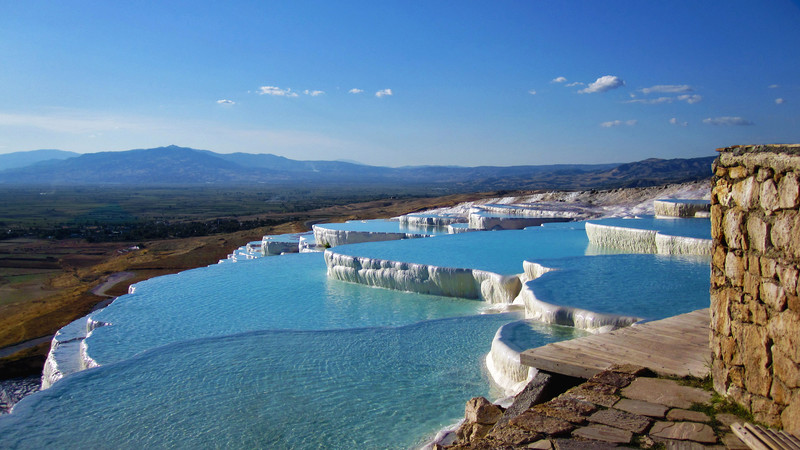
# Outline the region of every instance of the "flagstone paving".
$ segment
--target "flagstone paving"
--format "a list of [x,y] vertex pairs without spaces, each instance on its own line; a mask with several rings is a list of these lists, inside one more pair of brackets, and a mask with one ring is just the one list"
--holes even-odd
[[[682,449],[718,448],[741,449],[747,447],[728,429],[731,422],[741,420],[727,413],[716,414],[708,406],[712,396],[710,392],[672,379],[656,378],[653,373],[642,367],[621,364],[611,368],[545,402],[531,405],[530,400],[532,393],[530,389],[519,399],[526,404],[508,407],[496,425],[492,424],[465,423],[456,434],[458,439],[450,446],[437,445],[433,448],[468,449],[541,449],[550,450],[597,449],[620,447]],[[476,435],[477,429],[486,430]],[[467,415],[476,416],[468,410]],[[541,387],[541,379],[536,382]]]

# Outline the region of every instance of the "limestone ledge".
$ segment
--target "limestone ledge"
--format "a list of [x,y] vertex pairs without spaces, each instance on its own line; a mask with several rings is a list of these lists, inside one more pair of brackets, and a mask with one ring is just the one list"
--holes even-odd
[[315,240],[319,246],[335,247],[341,245],[368,242],[374,242],[415,238],[430,237],[426,234],[422,234],[395,232],[380,232],[360,231],[336,230],[314,225],[313,229]]
[[334,279],[390,289],[436,295],[474,299],[479,299],[491,304],[511,304],[518,295],[521,285],[521,281],[518,275],[502,275],[483,270],[462,268],[451,268],[422,264],[401,262],[340,254],[328,249],[324,254],[328,276]]
[[601,247],[611,247],[626,251],[637,253],[678,254],[711,255],[712,240],[679,236],[666,235],[654,230],[647,230],[614,226],[595,224],[587,222],[585,227],[588,238],[591,244]]
[[573,220],[567,217],[529,217],[525,216],[513,217],[500,217],[478,214],[469,214],[469,229],[488,230],[516,230],[523,229],[527,227],[540,226],[545,223],[556,222],[565,222]]
[[515,345],[514,338],[516,334],[527,331],[528,326],[526,320],[520,320],[505,325],[499,328],[493,338],[490,351],[485,358],[487,369],[493,381],[504,390],[504,394],[508,396],[515,395],[527,384],[538,370],[521,364],[519,354],[528,349]]
[[447,215],[435,216],[429,215],[407,214],[397,218],[401,224],[408,226],[421,228],[432,227],[445,228],[450,225],[456,223],[464,223],[467,221],[465,217],[460,215]]
[[690,217],[705,216],[710,210],[710,202],[700,203],[693,201],[689,202],[677,200],[656,200],[653,202],[654,206],[654,211],[656,216],[678,217]]

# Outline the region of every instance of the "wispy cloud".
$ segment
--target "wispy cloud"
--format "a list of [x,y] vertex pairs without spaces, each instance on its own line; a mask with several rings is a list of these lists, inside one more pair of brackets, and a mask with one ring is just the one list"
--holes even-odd
[[767,86],[771,89],[775,89],[781,87],[777,84],[773,84],[769,86]]
[[590,84],[584,89],[580,90],[579,93],[600,93],[615,89],[625,85],[625,82],[619,77],[610,75],[606,75],[599,78],[594,82]]
[[582,82],[573,82],[568,84],[564,85],[567,87],[569,87],[582,86],[586,84]]
[[222,105],[232,105],[236,103],[236,102],[226,99],[219,99],[221,100],[217,100],[216,103]]
[[376,92],[375,95],[376,97],[381,98],[385,96],[392,96],[393,94],[392,90],[387,88]]
[[693,88],[688,85],[656,85],[651,87],[641,89],[641,92],[645,94],[656,93],[681,93],[692,92]]
[[776,104],[782,104],[786,101],[782,98],[776,98],[775,101]]
[[261,95],[279,96],[288,97],[298,97],[297,93],[288,88],[284,89],[274,86],[261,86],[257,92]]
[[639,99],[629,100],[624,103],[628,103],[653,104],[672,103],[675,101],[684,101],[690,104],[694,104],[699,102],[702,100],[702,96],[695,94],[684,94],[676,97],[661,97],[649,99]]
[[551,80],[551,83],[564,83],[568,80],[565,77],[561,76],[558,77]]
[[353,94],[359,94],[364,92],[364,90],[356,88],[355,88],[348,90],[348,93]]
[[738,116],[736,117],[724,116],[722,117],[708,118],[703,120],[703,123],[712,125],[725,126],[747,126],[754,125],[753,122]]
[[602,127],[608,128],[615,127],[624,125],[629,126],[633,126],[637,124],[637,120],[630,119],[632,120],[630,120],[625,121],[617,120],[604,122],[599,125]]
[[688,126],[688,122],[684,121],[678,121],[678,119],[674,117],[669,120],[669,123],[673,125],[685,127]]
[[527,92],[531,95],[535,95],[537,94],[536,90],[532,89]]
[[303,94],[316,97],[317,96],[324,95],[325,93],[324,91],[320,90],[304,90]]

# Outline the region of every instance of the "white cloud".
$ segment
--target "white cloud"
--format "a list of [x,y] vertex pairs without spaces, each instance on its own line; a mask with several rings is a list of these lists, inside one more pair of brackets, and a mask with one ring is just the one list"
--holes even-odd
[[625,82],[619,77],[610,75],[606,75],[599,78],[594,82],[588,85],[588,87],[579,91],[579,93],[591,93],[604,92],[624,86]]
[[278,87],[274,86],[261,86],[257,92],[261,95],[281,96],[288,97],[298,97],[298,94],[294,92],[290,89],[282,89]]
[[694,104],[699,102],[702,100],[702,96],[695,94],[685,94],[677,97],[677,99],[681,101],[685,101],[690,104]]
[[348,93],[353,94],[359,94],[364,92],[364,90],[356,88],[355,88],[348,90]]
[[638,121],[633,119],[625,121],[618,120],[610,121],[609,121],[601,123],[601,127],[609,128],[613,127],[622,126],[620,125],[632,126],[636,125]]
[[375,94],[376,97],[381,98],[385,96],[392,96],[393,94],[392,90],[390,89],[382,89],[384,90],[377,91]]
[[532,95],[536,95],[537,94],[536,90],[531,89],[531,90],[528,91],[528,93]]
[[677,118],[672,117],[669,121],[670,124],[684,127],[688,126],[688,122],[685,121],[681,122],[677,120]]
[[688,85],[656,85],[651,87],[641,89],[641,92],[645,94],[656,93],[684,93],[693,91],[692,87]]
[[225,99],[221,99],[216,101],[217,104],[226,105],[231,105],[235,104],[235,102],[231,100]]
[[649,104],[672,103],[675,99],[671,97],[659,97],[654,99],[638,99],[626,101],[625,103],[632,103]]
[[724,117],[708,118],[703,120],[703,123],[712,125],[729,126],[748,126],[755,124],[753,122],[748,120],[741,117],[737,117],[723,116]]
[[305,89],[304,94],[311,96],[319,96],[325,94],[325,92],[320,90],[306,90]]
[[668,103],[672,103],[677,100],[678,101],[684,101],[690,104],[693,104],[702,101],[702,96],[694,94],[685,94],[675,97],[661,97],[649,99],[637,99],[626,101],[625,103],[655,104]]
[[564,86],[569,87],[582,86],[586,84],[582,82],[574,82],[566,85]]
[[775,101],[776,104],[783,104],[785,100],[782,98],[776,98]]
[[777,84],[773,84],[769,86],[767,86],[771,89],[779,88],[780,86]]
[[563,83],[567,81],[566,77],[560,76],[550,81],[553,83]]

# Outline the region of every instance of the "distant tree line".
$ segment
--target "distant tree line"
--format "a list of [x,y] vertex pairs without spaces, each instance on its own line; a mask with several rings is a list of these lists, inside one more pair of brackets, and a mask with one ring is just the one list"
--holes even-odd
[[138,222],[130,223],[65,225],[50,227],[8,228],[0,235],[0,239],[8,239],[20,237],[28,237],[46,239],[58,239],[82,238],[90,242],[134,241],[194,237],[228,233],[276,225],[293,219],[272,219],[241,220],[224,218],[206,221],[179,222],[159,221]]

